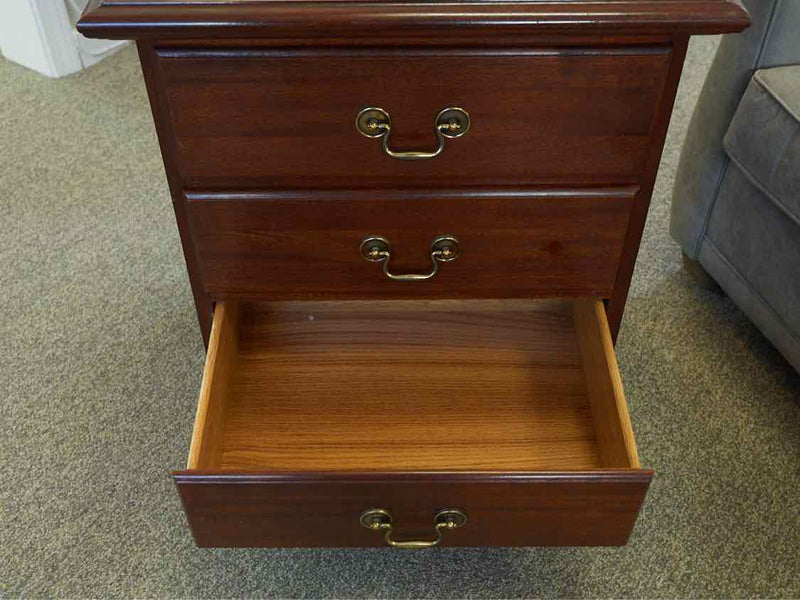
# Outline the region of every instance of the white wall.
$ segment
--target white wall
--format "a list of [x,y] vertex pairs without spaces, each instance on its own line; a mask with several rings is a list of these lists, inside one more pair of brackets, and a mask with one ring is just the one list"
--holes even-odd
[[88,67],[117,50],[127,42],[86,39],[75,30],[75,24],[89,0],[0,0],[0,52],[8,59],[35,70],[50,77],[61,77]]

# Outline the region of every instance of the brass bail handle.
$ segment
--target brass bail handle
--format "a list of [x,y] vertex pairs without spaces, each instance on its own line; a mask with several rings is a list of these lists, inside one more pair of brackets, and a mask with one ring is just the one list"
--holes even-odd
[[397,548],[414,549],[420,549],[433,547],[438,545],[442,542],[444,532],[462,527],[467,523],[467,516],[465,512],[459,509],[444,509],[437,512],[434,517],[435,538],[431,540],[408,540],[400,541],[392,539],[393,527],[393,516],[389,510],[377,508],[364,511],[361,515],[360,522],[362,526],[373,531],[384,533],[384,539],[389,546]]
[[393,158],[404,160],[420,160],[434,158],[443,152],[445,144],[445,138],[457,138],[466,134],[470,126],[470,116],[464,109],[457,107],[448,107],[439,112],[434,119],[434,129],[438,142],[437,148],[433,152],[410,151],[396,151],[389,148],[389,142],[391,130],[391,118],[388,112],[378,107],[367,107],[360,111],[356,118],[356,128],[364,136],[375,139],[382,138],[382,148],[385,154]]
[[430,253],[432,264],[430,271],[426,273],[416,274],[394,274],[389,271],[389,263],[391,256],[391,248],[388,240],[380,236],[369,236],[362,241],[360,247],[360,253],[364,259],[373,262],[382,262],[382,270],[385,276],[391,280],[398,281],[419,281],[433,278],[438,272],[440,262],[447,262],[457,259],[460,253],[460,246],[458,240],[450,235],[441,235],[433,239]]

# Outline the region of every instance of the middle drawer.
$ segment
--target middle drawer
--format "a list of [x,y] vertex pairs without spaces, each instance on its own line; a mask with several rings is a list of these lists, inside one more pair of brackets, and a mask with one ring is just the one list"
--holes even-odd
[[524,191],[450,192],[368,191],[243,193],[186,193],[191,229],[205,287],[215,300],[233,297],[266,297],[274,299],[510,298],[543,297],[610,296],[622,250],[629,215],[636,187],[587,191]]

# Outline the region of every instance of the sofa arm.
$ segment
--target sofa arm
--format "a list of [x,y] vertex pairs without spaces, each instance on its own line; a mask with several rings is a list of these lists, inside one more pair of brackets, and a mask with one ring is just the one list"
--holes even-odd
[[671,210],[670,233],[690,258],[697,260],[700,246],[715,199],[729,160],[723,148],[722,142],[735,111],[752,75],[756,69],[800,62],[800,0],[744,0],[751,15],[752,26],[742,34],[726,36],[721,42],[695,108],[681,154],[674,184]]

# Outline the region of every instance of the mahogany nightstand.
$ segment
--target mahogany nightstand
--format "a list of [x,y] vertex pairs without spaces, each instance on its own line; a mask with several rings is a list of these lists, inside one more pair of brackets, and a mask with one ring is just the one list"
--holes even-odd
[[627,542],[652,475],[639,462],[612,343],[619,327],[689,36],[740,31],[748,25],[748,14],[735,0],[385,2],[377,0],[95,0],[78,25],[86,36],[137,40],[207,354],[188,467],[173,474],[198,546],[620,545]]

